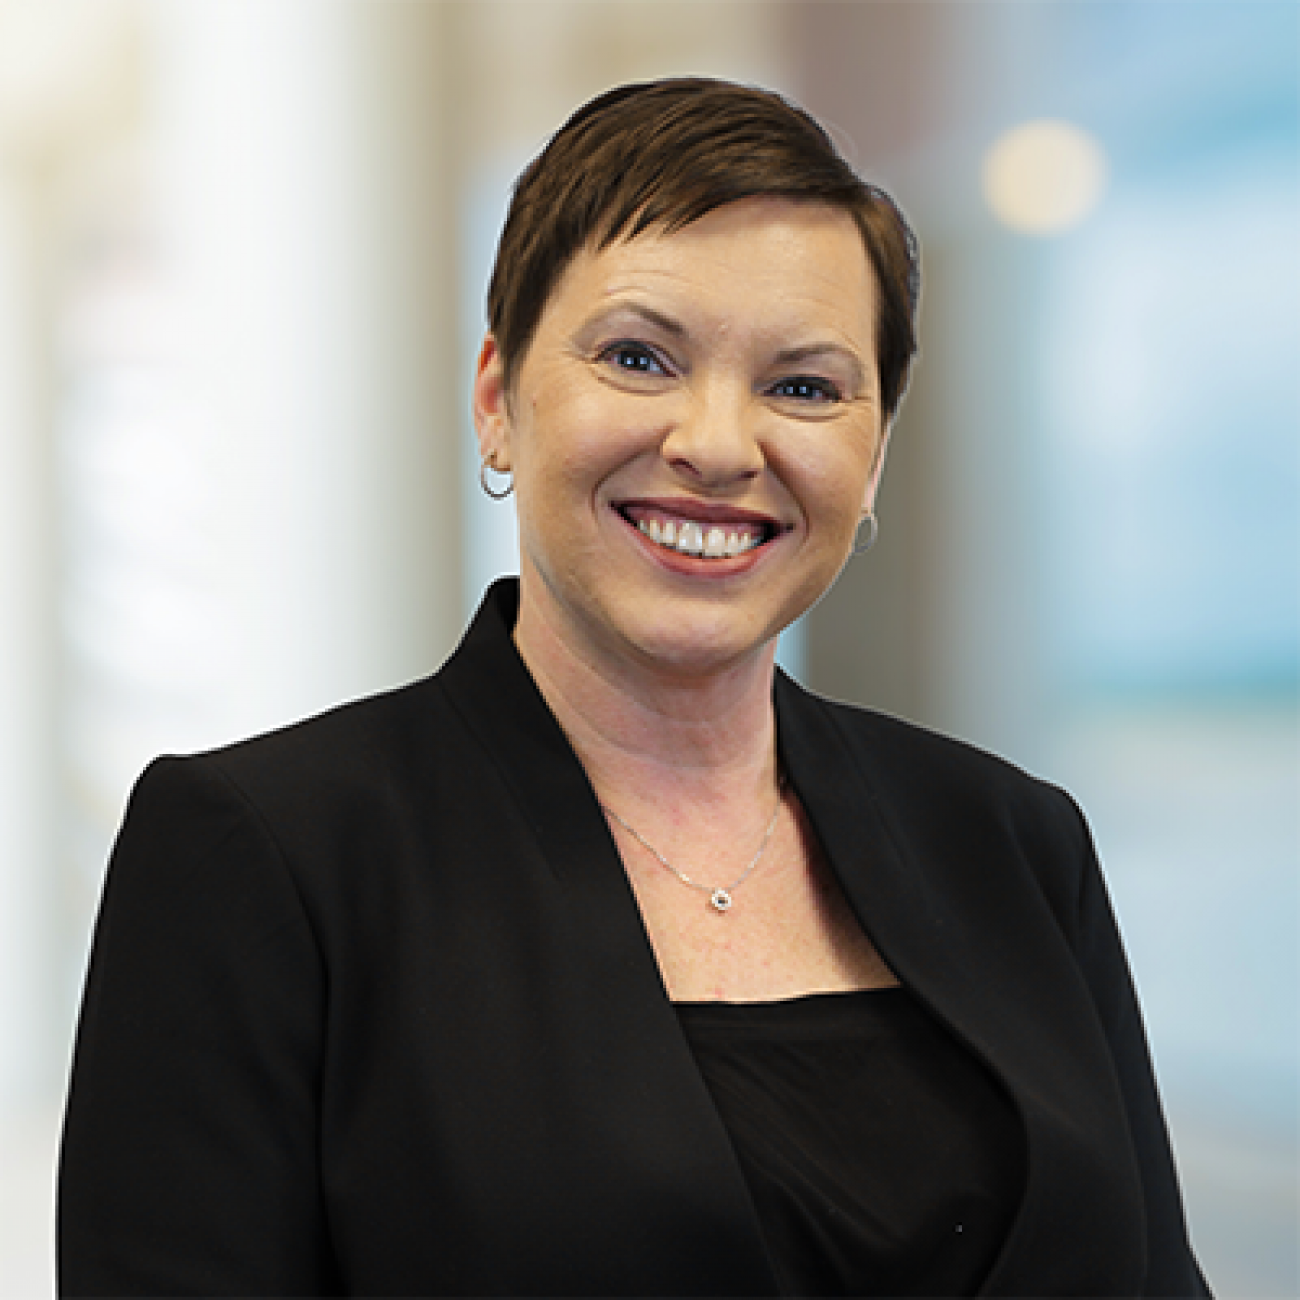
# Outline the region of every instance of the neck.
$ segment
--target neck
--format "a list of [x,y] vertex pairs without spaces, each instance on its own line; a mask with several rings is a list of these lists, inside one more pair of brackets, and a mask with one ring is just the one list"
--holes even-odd
[[679,812],[694,805],[707,805],[714,813],[727,804],[769,799],[777,784],[774,719],[771,700],[775,641],[724,667],[695,672],[638,662],[633,656],[604,652],[576,635],[523,590],[514,638],[520,655],[567,736],[602,802],[627,809],[675,806]]

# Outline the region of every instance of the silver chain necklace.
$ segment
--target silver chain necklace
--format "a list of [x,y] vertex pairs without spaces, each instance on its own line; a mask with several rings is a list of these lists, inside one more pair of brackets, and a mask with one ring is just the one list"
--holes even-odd
[[694,880],[675,866],[639,832],[612,809],[602,804],[604,811],[629,833],[669,871],[684,884],[709,894],[709,901],[713,908],[720,913],[728,911],[733,905],[733,893],[753,872],[767,848],[774,831],[783,800],[785,781],[783,776],[778,787],[778,796],[774,810],[757,849],[747,866],[737,879],[729,885],[713,887]]

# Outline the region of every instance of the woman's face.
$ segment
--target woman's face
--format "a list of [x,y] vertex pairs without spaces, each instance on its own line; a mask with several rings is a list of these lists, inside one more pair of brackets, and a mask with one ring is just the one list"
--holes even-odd
[[759,197],[725,206],[672,234],[650,233],[575,257],[552,293],[508,395],[494,339],[485,340],[473,400],[481,450],[514,475],[521,545],[521,637],[534,617],[590,663],[607,658],[678,674],[716,673],[751,659],[825,591],[845,562],[861,514],[874,497],[885,441],[875,357],[876,284],[857,227],[847,214],[829,207]]

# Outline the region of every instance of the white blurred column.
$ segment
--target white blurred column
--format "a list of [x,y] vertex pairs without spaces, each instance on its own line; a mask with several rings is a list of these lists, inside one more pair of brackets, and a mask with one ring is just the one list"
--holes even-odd
[[230,734],[259,729],[431,670],[449,649],[459,628],[460,594],[456,480],[460,398],[465,389],[455,332],[454,233],[442,92],[444,6],[339,0],[163,0],[157,4],[161,207],[182,317],[187,389],[204,415],[200,454],[217,485],[210,543],[220,558],[229,617],[223,640]]
[[[52,433],[56,380],[54,329],[63,212],[73,161],[119,123],[123,72],[130,62],[130,5],[124,0],[8,0],[0,5],[0,1112],[21,1111],[51,1095],[61,1078],[66,1026],[59,980],[58,905],[60,886],[55,847],[59,660],[56,589],[58,568],[57,487]],[[0,1152],[0,1173],[11,1165]]]
[[108,851],[131,783],[152,756],[219,745],[432,671],[455,642],[461,617],[457,434],[464,387],[454,322],[455,168],[448,149],[445,6],[360,0],[160,0],[145,7],[139,128],[128,144],[89,161],[70,209],[69,268],[58,333],[61,377],[57,411],[62,701],[59,837],[71,932],[83,944]]
[[50,1055],[44,1030],[50,1006],[50,808],[53,689],[50,578],[53,560],[48,443],[39,419],[31,331],[34,288],[32,204],[9,169],[0,167],[0,1109],[28,1100],[48,1079]]

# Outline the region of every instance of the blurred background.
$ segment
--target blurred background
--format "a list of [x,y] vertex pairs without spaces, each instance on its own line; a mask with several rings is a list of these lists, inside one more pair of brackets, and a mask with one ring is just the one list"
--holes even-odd
[[1296,1245],[1300,503],[1300,5],[1270,2],[689,0],[0,0],[0,1296],[49,1295],[53,1155],[75,1009],[104,861],[132,779],[153,754],[213,745],[432,671],[450,650],[487,580],[514,567],[511,511],[479,495],[466,401],[488,267],[512,176],[578,102],[618,81],[681,73],[714,74],[780,88],[819,114],[858,168],[896,194],[921,234],[926,268],[922,361],[895,437],[880,506],[881,541],[784,640],[782,659],[811,687],[957,733],[1071,787],[1092,817],[1143,997],[1200,1254],[1220,1297],[1300,1294]]

